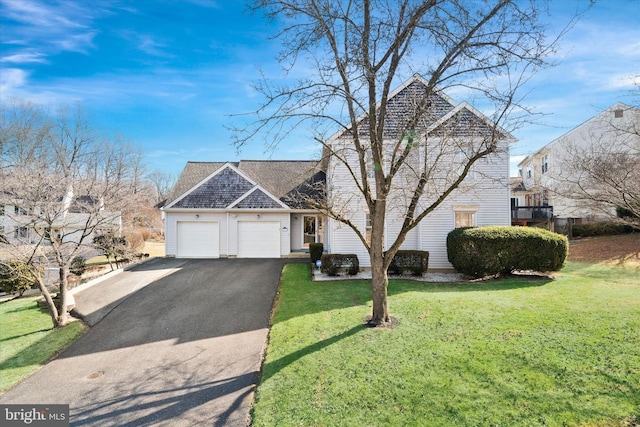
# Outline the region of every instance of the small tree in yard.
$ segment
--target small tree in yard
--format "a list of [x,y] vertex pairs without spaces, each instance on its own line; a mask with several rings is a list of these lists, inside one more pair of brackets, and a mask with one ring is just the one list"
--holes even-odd
[[[515,126],[513,111],[520,112],[518,90],[532,73],[546,64],[545,57],[552,53],[554,42],[545,40],[545,29],[540,20],[544,8],[535,2],[455,0],[438,1],[330,0],[255,0],[255,10],[264,10],[279,26],[283,49],[279,60],[290,70],[302,65],[305,76],[288,86],[278,87],[265,79],[256,87],[267,98],[254,123],[236,130],[236,143],[240,146],[261,133],[274,146],[300,124],[309,122],[326,154],[340,164],[359,191],[358,196],[370,214],[370,230],[360,229],[345,212],[345,207],[353,200],[328,199],[327,205],[315,207],[352,229],[367,249],[371,260],[373,308],[370,325],[383,325],[391,321],[387,304],[388,267],[409,232],[459,188],[476,163],[495,155],[506,155],[506,129]],[[430,102],[442,91],[454,87],[477,99],[489,113],[493,122],[483,124],[481,133],[471,128],[472,144],[460,134],[465,118],[459,117],[454,129],[439,128],[436,135],[429,133],[436,106]],[[423,89],[406,100],[406,114],[400,120],[390,118],[392,89],[399,82],[416,73],[424,76]],[[386,217],[390,209],[400,210],[404,220],[396,237],[385,250],[384,243]],[[348,136],[341,144],[328,144],[323,130],[334,132],[336,128]]]
[[27,289],[28,290],[37,285],[37,281],[33,279],[33,274],[28,270],[34,266],[30,266],[18,261],[5,264],[0,264],[0,290],[8,294],[12,294],[16,293],[21,297]]
[[[140,178],[139,153],[128,144],[117,139],[104,139],[96,133],[81,108],[62,108],[54,115],[37,106],[22,101],[2,105],[0,117],[0,132],[2,151],[0,158],[0,172],[1,204],[5,207],[3,221],[16,229],[15,235],[8,235],[0,248],[3,260],[19,261],[29,268],[21,270],[12,269],[22,277],[36,282],[46,301],[55,328],[68,323],[67,298],[69,268],[74,257],[92,252],[92,236],[97,233],[120,228],[121,211],[136,200]],[[61,304],[57,307],[40,273],[46,266],[59,269],[59,279],[56,290]],[[11,262],[2,261],[6,267],[11,268]]]
[[118,267],[118,257],[121,260],[125,259],[128,251],[126,238],[121,236],[117,236],[112,233],[107,233],[95,237],[93,242],[96,248],[100,250],[107,259],[112,270],[114,270],[112,262],[112,257],[117,269]]

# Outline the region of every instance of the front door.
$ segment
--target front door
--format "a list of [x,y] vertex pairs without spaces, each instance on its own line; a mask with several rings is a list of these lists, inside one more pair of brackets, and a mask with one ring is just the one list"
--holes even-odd
[[303,247],[308,248],[310,243],[314,243],[317,242],[317,220],[316,216],[303,216]]

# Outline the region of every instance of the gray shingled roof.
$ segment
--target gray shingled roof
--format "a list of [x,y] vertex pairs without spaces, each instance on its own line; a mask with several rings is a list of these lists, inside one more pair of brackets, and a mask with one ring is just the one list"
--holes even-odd
[[[424,131],[443,116],[452,111],[456,106],[438,92],[431,92],[427,97],[427,87],[422,79],[415,77],[410,83],[390,98],[387,103],[387,114],[385,123],[384,134],[386,138],[396,138],[400,136],[403,131],[406,131],[413,114],[418,106],[427,107],[424,113],[414,128],[420,131]],[[358,124],[359,132],[363,135],[368,134],[369,126],[369,120],[365,116]]]
[[[189,191],[227,163],[232,165],[271,194],[292,208],[303,208],[292,194],[299,191],[310,192],[304,183],[311,181],[324,183],[324,171],[320,161],[262,161],[244,160],[239,162],[188,162],[175,185],[167,204],[170,204]],[[180,200],[173,207],[205,208],[219,208],[230,205],[229,198],[238,197],[237,191],[244,193],[252,188],[236,174],[227,173],[216,177],[192,192],[187,200]],[[275,208],[275,202],[267,200],[264,195],[257,193],[235,207]],[[234,188],[227,187],[223,195],[219,192],[214,195],[214,188],[219,188],[226,179]],[[314,194],[316,198],[322,195]]]

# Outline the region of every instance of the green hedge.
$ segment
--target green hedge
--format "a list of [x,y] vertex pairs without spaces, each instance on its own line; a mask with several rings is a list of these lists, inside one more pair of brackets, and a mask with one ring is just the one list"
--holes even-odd
[[323,254],[321,258],[321,272],[331,276],[337,275],[339,271],[344,270],[350,275],[354,275],[358,273],[359,269],[359,261],[357,255],[353,254]]
[[527,227],[493,226],[472,228],[456,228],[448,234],[447,241],[448,258],[455,269],[462,273],[477,277],[512,272],[518,270],[549,271],[556,271],[561,269],[568,254],[568,241],[566,237],[543,229]]
[[572,235],[575,237],[582,237],[595,236],[624,234],[633,232],[634,230],[631,226],[623,224],[611,222],[600,222],[596,223],[592,223],[574,224],[572,227]]
[[422,275],[427,272],[429,253],[428,251],[408,250],[399,250],[392,260],[388,268],[388,272],[392,274],[401,274],[407,271],[416,276]]
[[311,262],[315,265],[316,261],[321,259],[323,252],[324,248],[323,247],[323,243],[310,243],[309,246],[309,250],[310,258]]

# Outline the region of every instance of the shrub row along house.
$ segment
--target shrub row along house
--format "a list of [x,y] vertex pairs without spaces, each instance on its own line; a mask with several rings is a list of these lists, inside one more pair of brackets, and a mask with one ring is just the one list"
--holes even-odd
[[[356,227],[363,238],[370,239],[370,215],[358,187],[361,176],[351,134],[348,128],[325,140],[322,160],[308,161],[188,162],[164,208],[166,251],[167,256],[191,258],[237,257],[242,258],[285,257],[307,250],[309,243],[322,242],[326,252],[357,254],[363,267],[370,266],[368,253],[361,239],[345,221]],[[430,269],[451,269],[447,259],[446,238],[449,231],[459,226],[510,225],[508,144],[514,140],[506,131],[499,129],[484,115],[466,103],[456,103],[442,92],[433,93],[423,104],[427,81],[416,75],[395,90],[386,106],[389,110],[384,139],[389,139],[388,158],[396,156],[397,142],[412,144],[419,140],[418,148],[412,151],[392,189],[385,229],[385,245],[394,240],[402,224],[409,199],[403,184],[417,183],[416,171],[427,163],[430,179],[420,203],[428,205],[460,175],[461,170],[483,141],[498,139],[497,150],[474,164],[462,184],[417,226],[410,230],[400,249],[429,250]],[[406,119],[417,105],[427,105],[426,114],[406,133]],[[364,117],[360,121],[363,130],[367,128]],[[384,163],[375,167],[390,167]]]
[[640,110],[622,103],[618,103],[581,124],[528,156],[519,163],[519,177],[512,179],[512,208],[514,225],[530,225],[538,223],[548,223],[549,228],[562,232],[569,222],[599,221],[616,217],[616,210],[633,211],[637,214],[640,210]]

